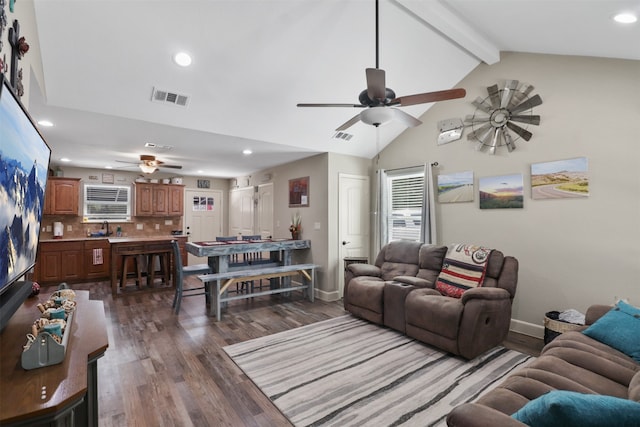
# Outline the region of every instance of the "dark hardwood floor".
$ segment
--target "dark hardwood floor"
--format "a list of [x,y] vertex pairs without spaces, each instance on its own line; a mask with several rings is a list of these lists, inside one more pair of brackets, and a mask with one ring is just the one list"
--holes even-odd
[[[126,295],[113,300],[108,282],[97,282],[70,286],[74,289],[89,290],[91,299],[103,300],[108,324],[109,347],[104,357],[98,361],[99,375],[99,426],[291,426],[289,422],[231,360],[221,348],[227,345],[286,330],[345,314],[341,302],[306,301],[298,292],[288,298],[279,296],[265,297],[231,302],[220,323],[207,316],[203,296],[183,299],[181,314],[174,315],[171,308],[173,293],[171,289],[150,293]],[[533,355],[538,355],[543,341],[511,332],[504,346]],[[55,291],[54,287],[42,288],[45,295]]]

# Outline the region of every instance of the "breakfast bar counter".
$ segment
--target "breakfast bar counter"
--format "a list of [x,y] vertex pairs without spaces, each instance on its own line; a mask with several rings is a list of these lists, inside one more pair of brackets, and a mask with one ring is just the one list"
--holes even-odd
[[[160,236],[156,237],[125,237],[109,238],[111,258],[111,267],[110,271],[112,295],[115,297],[119,294],[119,290],[126,281],[127,277],[126,264],[127,258],[136,258],[140,256],[147,256],[153,262],[152,256],[156,256],[164,257],[163,268],[163,277],[168,286],[173,287],[173,278],[170,273],[173,260],[171,242],[173,240],[186,241],[186,236]],[[155,288],[153,282],[153,272],[154,268],[148,269],[147,283],[147,287],[143,288],[140,282],[141,275],[138,269],[137,286],[137,290],[149,290],[166,288],[167,286]],[[122,268],[117,267],[120,262]],[[120,278],[118,273],[120,270]],[[124,290],[120,289],[120,293]]]

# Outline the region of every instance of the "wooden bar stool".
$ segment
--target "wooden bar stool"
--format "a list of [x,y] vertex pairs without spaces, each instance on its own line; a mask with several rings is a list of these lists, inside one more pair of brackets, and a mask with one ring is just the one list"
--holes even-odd
[[155,263],[156,257],[159,261],[159,270],[161,273],[162,284],[165,285],[167,284],[170,276],[170,252],[161,252],[155,253],[148,254],[147,273],[147,286],[151,287],[155,284],[156,272]]
[[138,255],[130,255],[124,254],[123,256],[122,254],[121,271],[122,271],[120,281],[120,287],[123,288],[125,287],[127,282],[128,276],[127,268],[129,259],[133,260],[135,270],[136,286],[139,287],[142,280],[140,267],[139,262]]

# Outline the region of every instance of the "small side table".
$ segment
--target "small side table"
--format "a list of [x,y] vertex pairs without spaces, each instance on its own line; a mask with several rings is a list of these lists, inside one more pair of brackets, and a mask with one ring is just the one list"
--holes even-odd
[[368,264],[368,257],[345,257],[344,260],[344,270],[346,271],[348,266],[351,264]]

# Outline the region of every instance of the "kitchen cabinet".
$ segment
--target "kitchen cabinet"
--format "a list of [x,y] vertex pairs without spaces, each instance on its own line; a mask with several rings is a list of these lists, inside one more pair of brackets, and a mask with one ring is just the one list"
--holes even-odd
[[180,185],[144,183],[135,183],[135,216],[182,216],[183,212],[184,186]]
[[[37,260],[33,275],[33,280],[45,284],[58,284],[62,282],[74,283],[107,279],[111,278],[111,246],[108,239],[104,238],[93,239],[41,241],[39,245]],[[187,259],[186,244],[187,236],[172,236],[167,239],[176,239],[179,243],[183,265],[186,265]],[[121,256],[117,256],[116,261],[118,275],[121,275]],[[133,271],[132,265],[127,270]],[[173,271],[173,264],[169,271]],[[93,250],[98,250],[95,254]]]
[[78,178],[48,177],[45,193],[45,199],[44,214],[49,215],[78,215],[78,203],[79,197],[80,179]]
[[184,189],[182,185],[172,185],[168,187],[169,189],[169,195],[168,212],[169,216],[182,216],[184,213]]
[[100,239],[98,240],[88,240],[83,242],[84,252],[84,258],[83,262],[85,267],[84,279],[96,280],[110,277],[109,265],[110,267],[110,245],[107,239]]
[[46,282],[52,282],[75,281],[81,280],[84,276],[83,255],[83,241],[74,241],[72,242],[41,242],[39,245],[39,251],[34,272],[35,281]]

